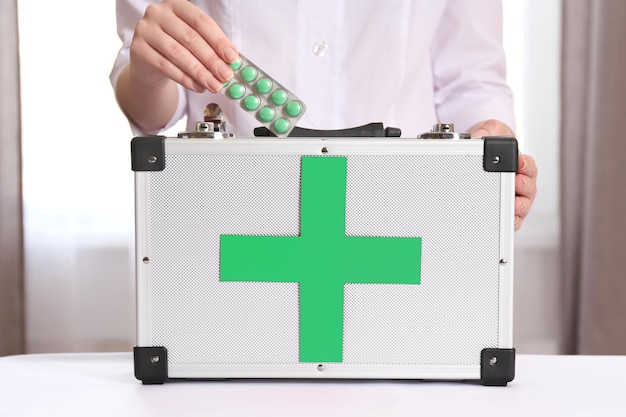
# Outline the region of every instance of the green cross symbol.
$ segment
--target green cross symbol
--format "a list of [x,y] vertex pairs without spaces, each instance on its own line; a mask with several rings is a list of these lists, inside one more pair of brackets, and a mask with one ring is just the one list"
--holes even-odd
[[260,236],[220,235],[220,281],[299,282],[300,330],[299,362],[343,362],[343,323],[344,283],[392,284],[420,284],[421,238],[393,237],[358,237],[345,235],[345,213],[347,157],[305,157],[301,161],[300,235],[295,237],[283,236]]

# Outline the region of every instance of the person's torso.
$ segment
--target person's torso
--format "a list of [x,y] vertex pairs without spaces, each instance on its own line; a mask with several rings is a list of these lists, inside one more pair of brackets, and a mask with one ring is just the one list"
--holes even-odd
[[[352,127],[372,122],[382,122],[386,125],[401,128],[404,136],[413,136],[429,129],[436,120],[434,105],[430,47],[445,7],[446,0],[425,0],[384,2],[373,0],[346,1],[328,0],[286,2],[277,0],[243,1],[194,1],[216,21],[242,54],[304,101],[308,110],[299,122],[300,126],[321,129],[335,129]],[[236,103],[220,94],[203,94],[189,93],[189,127],[201,119],[205,106],[210,102],[217,102],[224,112],[229,128],[239,136],[249,136],[259,123]]]

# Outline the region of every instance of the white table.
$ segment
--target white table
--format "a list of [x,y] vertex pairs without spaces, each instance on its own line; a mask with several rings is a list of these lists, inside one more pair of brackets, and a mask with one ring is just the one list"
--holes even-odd
[[568,416],[626,416],[626,356],[557,356],[517,355],[516,378],[506,387],[489,387],[466,383],[399,381],[286,381],[276,380],[186,381],[168,382],[163,385],[143,385],[133,377],[132,353],[87,353],[75,354],[20,355],[0,358],[0,416],[23,417],[81,416],[185,416],[251,416],[291,417],[306,416],[444,416]]

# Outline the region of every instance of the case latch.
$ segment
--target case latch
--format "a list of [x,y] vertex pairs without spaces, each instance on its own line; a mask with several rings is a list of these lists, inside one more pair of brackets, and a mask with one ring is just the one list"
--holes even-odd
[[221,108],[215,103],[211,103],[206,106],[204,114],[204,121],[197,122],[195,131],[187,132],[182,132],[178,134],[178,138],[200,138],[223,139],[235,137],[234,135],[226,130],[226,123],[223,119],[223,114]]
[[471,139],[470,134],[465,132],[454,132],[454,124],[450,123],[439,123],[434,125],[432,131],[416,135],[418,139]]

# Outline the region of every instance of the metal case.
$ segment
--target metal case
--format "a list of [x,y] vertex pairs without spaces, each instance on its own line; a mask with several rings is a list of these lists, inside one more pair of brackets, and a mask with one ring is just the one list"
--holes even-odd
[[161,383],[171,378],[352,378],[477,380],[489,385],[505,385],[513,379],[515,353],[512,342],[514,177],[517,166],[517,142],[511,138],[460,139],[346,138],[229,138],[224,140],[153,137],[140,137],[132,140],[132,156],[136,187],[137,346],[135,350],[135,375],[144,383]]

